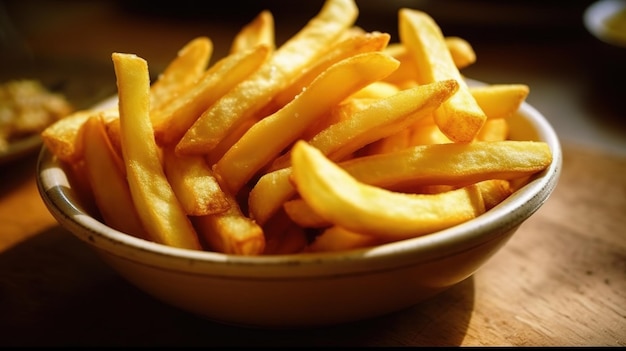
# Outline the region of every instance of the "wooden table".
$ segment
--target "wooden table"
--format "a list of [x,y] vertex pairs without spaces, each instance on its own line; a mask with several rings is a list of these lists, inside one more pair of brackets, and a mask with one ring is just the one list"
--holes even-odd
[[130,345],[143,346],[172,345],[207,346],[280,346],[303,345],[329,346],[468,345],[626,345],[626,159],[565,144],[563,172],[558,186],[544,206],[527,221],[504,247],[472,277],[435,297],[412,308],[376,319],[314,330],[282,331],[249,330],[213,323],[162,304],[129,284],[101,262],[89,248],[57,224],[41,201],[35,183],[36,154],[0,168],[0,346],[40,345],[45,346],[91,345],[112,346]]
[[[564,165],[559,185],[544,206],[530,218],[498,253],[471,278],[425,302],[406,310],[372,320],[320,329],[288,331],[249,330],[213,323],[164,305],[124,281],[83,244],[57,224],[40,199],[35,182],[36,154],[0,167],[0,346],[38,345],[43,346],[177,346],[285,346],[508,345],[626,346],[626,158],[588,146],[579,146],[564,138]],[[9,3],[18,28],[27,36],[30,47],[48,55],[98,61],[110,69],[111,51],[137,52],[151,63],[151,72],[158,72],[181,46],[196,35],[210,34],[216,45],[216,58],[225,52],[228,42],[241,23],[225,25],[214,17],[212,21],[169,20],[117,11],[110,1],[70,2],[27,1]],[[599,96],[594,97],[595,104],[582,104],[581,89],[591,89],[599,95],[607,93],[586,80],[593,78],[588,59],[599,51],[580,45],[579,40],[563,33],[555,43],[543,35],[524,42],[508,38],[509,31],[493,42],[476,40],[494,34],[485,32],[471,33],[459,32],[476,46],[479,60],[470,77],[492,82],[525,82],[531,86],[530,102],[551,117],[560,115],[565,107],[565,119],[573,113],[604,118],[596,120],[609,123],[607,106]],[[564,45],[572,49],[562,61]],[[560,122],[555,124],[558,132],[565,130]],[[276,25],[285,27],[285,16]],[[621,100],[616,111],[623,111]]]

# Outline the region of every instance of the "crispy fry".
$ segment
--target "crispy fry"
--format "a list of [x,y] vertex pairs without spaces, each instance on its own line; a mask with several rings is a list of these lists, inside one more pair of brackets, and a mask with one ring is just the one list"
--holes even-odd
[[509,181],[501,179],[491,179],[480,182],[476,184],[480,191],[484,201],[486,210],[493,208],[513,193],[513,189],[510,184]]
[[242,137],[215,165],[216,174],[232,193],[235,193],[260,170],[288,146],[319,116],[329,111],[331,107],[365,86],[384,77],[397,68],[397,61],[389,56],[378,52],[369,52],[350,57],[330,67],[314,81],[290,103],[274,114],[263,119],[251,127]]
[[454,79],[459,83],[459,90],[435,112],[435,122],[447,137],[456,142],[468,142],[472,141],[484,123],[487,117],[471,94],[467,85],[455,64],[447,47],[440,29],[430,16],[421,11],[404,8],[399,11],[399,32],[401,40],[412,56],[418,71],[418,83],[423,84],[441,80]]
[[338,164],[345,170],[360,181],[369,184],[391,189],[398,189],[418,185],[445,185],[462,186],[490,179],[512,179],[536,173],[549,165],[552,159],[550,149],[546,143],[529,141],[509,141],[496,142],[475,142],[467,144],[450,143],[444,144],[421,145],[386,154],[367,156],[346,161]]
[[262,175],[249,192],[248,203],[249,216],[258,223],[263,224],[277,212],[281,207],[283,203],[291,198],[296,194],[295,189],[289,181],[291,174],[291,168],[284,168],[278,170],[266,173]]
[[193,155],[177,156],[172,146],[163,149],[163,161],[165,173],[172,188],[187,215],[197,216],[220,213],[226,211],[230,205],[213,172],[202,156],[197,156]]
[[503,141],[507,139],[509,126],[507,120],[499,118],[500,119],[488,119],[483,126],[476,136],[475,140],[482,141]]
[[307,247],[307,252],[332,252],[349,250],[370,247],[384,243],[385,241],[377,237],[370,235],[366,235],[358,233],[352,232],[344,228],[337,226],[331,226],[315,237],[314,241]]
[[163,171],[149,115],[150,93],[149,75],[147,62],[141,58],[131,54],[113,53],[112,58],[118,85],[121,141],[123,156],[125,162],[128,181],[134,204],[141,220],[151,239],[159,243],[176,247],[200,250],[201,247],[194,229],[189,219],[179,203]]
[[84,147],[83,140],[80,134],[81,129],[83,125],[90,117],[98,115],[99,111],[86,110],[82,110],[73,113],[66,117],[57,121],[42,131],[41,135],[44,145],[57,157],[61,160],[68,163],[77,162],[82,158]]
[[[385,51],[400,61],[400,67],[384,80],[404,88],[412,87],[418,80],[418,71],[412,56],[405,46],[402,42],[388,44]],[[476,56],[474,51],[469,42],[462,38],[453,36],[444,38],[447,47],[454,63],[457,68],[460,69],[467,67],[476,61]]]
[[444,38],[447,47],[450,52],[453,61],[456,67],[460,69],[467,67],[476,62],[476,55],[470,43],[466,40],[462,38],[455,36],[448,36]]
[[332,225],[332,222],[330,222],[312,210],[310,206],[301,198],[294,199],[284,202],[283,207],[284,212],[290,219],[301,227],[308,228],[324,228]]
[[185,134],[177,146],[177,151],[183,153],[207,154],[218,145],[226,136],[230,132],[247,120],[254,117],[255,113],[269,103],[274,95],[292,81],[301,71],[305,67],[312,65],[324,49],[354,23],[358,14],[358,10],[353,0],[328,0],[317,15],[303,28],[286,42],[274,51],[269,60],[252,76],[238,85],[201,115]]
[[239,52],[248,50],[260,45],[266,46],[272,52],[275,48],[275,31],[273,14],[268,10],[263,10],[249,23],[241,28],[232,41],[229,53],[232,54]]
[[113,149],[105,132],[102,119],[98,115],[94,115],[85,122],[82,135],[89,142],[84,142],[84,152],[85,170],[97,207],[104,221],[111,227],[120,231],[147,240],[148,236],[139,218],[131,196],[129,186],[126,179],[124,162]]
[[443,193],[430,195],[397,193],[359,182],[327,158],[318,150],[303,141],[299,141],[294,146],[292,156],[292,179],[299,194],[320,216],[348,230],[373,236],[385,240],[399,240],[419,236],[455,225],[476,217],[485,211],[480,191],[474,185]]
[[262,228],[256,223],[243,214],[235,198],[226,192],[226,197],[229,203],[229,208],[225,211],[220,213],[202,216],[193,217],[193,221],[199,233],[204,239],[208,245],[210,250],[222,253],[244,255],[257,255],[263,253],[265,245],[265,238]]
[[213,45],[210,39],[206,37],[196,37],[188,43],[178,52],[176,57],[172,60],[152,85],[150,90],[150,105],[153,110],[176,97],[183,91],[194,83],[203,73],[207,67],[213,51]]
[[522,84],[494,84],[483,86],[474,86],[469,88],[472,95],[485,114],[489,119],[505,118],[519,109],[529,93],[529,86]]

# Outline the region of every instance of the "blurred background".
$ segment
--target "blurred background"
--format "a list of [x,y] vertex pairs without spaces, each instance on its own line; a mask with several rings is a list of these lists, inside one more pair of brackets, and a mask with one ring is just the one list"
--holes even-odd
[[[403,6],[426,11],[434,18],[446,36],[458,36],[470,41],[477,55],[477,62],[462,71],[468,77],[490,83],[523,83],[530,86],[530,94],[527,100],[550,120],[564,143],[576,144],[626,156],[626,115],[623,102],[626,97],[626,48],[600,41],[584,25],[584,16],[589,7],[598,2],[589,0],[554,1],[524,0],[501,1],[491,0],[393,0],[387,1],[357,0],[360,12],[357,24],[367,30],[385,31],[392,35],[392,41],[397,41],[397,10]],[[0,80],[37,72],[50,85],[67,92],[87,106],[115,93],[115,80],[110,56],[113,51],[134,53],[148,60],[152,76],[156,76],[183,45],[196,36],[205,35],[211,38],[215,46],[213,61],[225,55],[236,32],[263,9],[271,10],[275,19],[277,43],[281,43],[296,32],[320,10],[324,0],[294,1],[199,1],[182,0],[163,2],[141,0],[127,1],[75,0],[25,0],[0,2],[1,42]]]

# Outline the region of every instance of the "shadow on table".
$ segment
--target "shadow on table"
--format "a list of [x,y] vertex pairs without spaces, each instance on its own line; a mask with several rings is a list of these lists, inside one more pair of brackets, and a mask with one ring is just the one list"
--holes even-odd
[[163,304],[129,284],[102,262],[94,252],[62,228],[55,226],[0,254],[0,345],[5,346],[247,346],[395,346],[418,345],[459,345],[465,337],[473,306],[474,284],[471,278],[412,308],[377,318],[348,324],[305,330],[269,330],[247,329],[215,323]]

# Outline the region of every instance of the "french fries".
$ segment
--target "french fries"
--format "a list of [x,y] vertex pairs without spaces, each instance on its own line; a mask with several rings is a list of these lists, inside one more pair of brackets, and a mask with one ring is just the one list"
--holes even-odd
[[146,61],[141,58],[131,54],[114,53],[112,57],[118,84],[121,143],[128,181],[133,201],[139,216],[151,239],[159,243],[176,247],[199,250],[201,246],[194,228],[189,218],[180,205],[164,173],[149,114],[150,99],[148,66]]
[[459,84],[459,89],[454,96],[447,100],[435,114],[435,121],[443,133],[452,140],[456,142],[468,142],[472,141],[484,123],[487,117],[471,94],[467,85],[456,65],[445,42],[445,39],[440,29],[432,18],[427,14],[421,11],[404,8],[399,10],[399,32],[402,42],[412,56],[417,69],[417,83],[424,84],[440,80],[455,79]]
[[292,179],[298,192],[317,214],[343,228],[358,233],[366,234],[384,240],[399,240],[418,236],[446,228],[476,217],[485,211],[484,203],[479,189],[474,185],[438,194],[408,194],[390,191],[360,182],[327,158],[317,149],[300,140],[294,146],[292,152],[292,162],[293,166]]
[[[337,104],[360,89],[373,82],[381,79],[397,68],[398,62],[389,56],[378,52],[372,52],[352,56],[330,67],[320,75],[300,94],[290,103],[275,113],[261,120],[250,128],[224,156],[216,163],[215,168],[216,173],[231,192],[236,193],[254,174],[275,157],[286,147],[290,144],[317,118],[330,110],[332,106]],[[274,135],[270,140],[267,135]],[[338,80],[345,84],[337,84]],[[258,148],[262,142],[264,147]]]
[[147,61],[133,54],[113,53],[112,58],[118,86],[118,106],[104,110],[80,110],[48,127],[41,135],[46,147],[78,177],[80,187],[87,193],[83,200],[107,225],[136,237],[175,247],[246,256],[300,254],[359,249],[429,234],[468,221],[497,206],[553,162],[551,151],[545,142],[509,140],[509,117],[517,112],[530,90],[525,84],[468,85],[460,71],[477,60],[470,43],[459,37],[445,37],[433,19],[421,11],[405,8],[398,11],[399,42],[390,43],[390,34],[364,30],[354,25],[359,11],[354,0],[327,0],[318,13],[285,43],[276,48],[273,13],[265,10],[238,31],[226,55],[210,64],[214,45],[208,36],[195,38],[182,47],[156,81],[150,84]]
[[205,111],[187,131],[177,146],[177,152],[202,154],[212,150],[225,138],[228,133],[233,131],[269,103],[274,95],[292,81],[303,68],[310,65],[319,57],[326,46],[333,43],[348,27],[352,26],[358,14],[357,7],[353,0],[328,0],[324,5],[319,14],[308,23],[305,27],[277,49],[270,58],[251,78],[244,81],[219,100],[209,109]]

